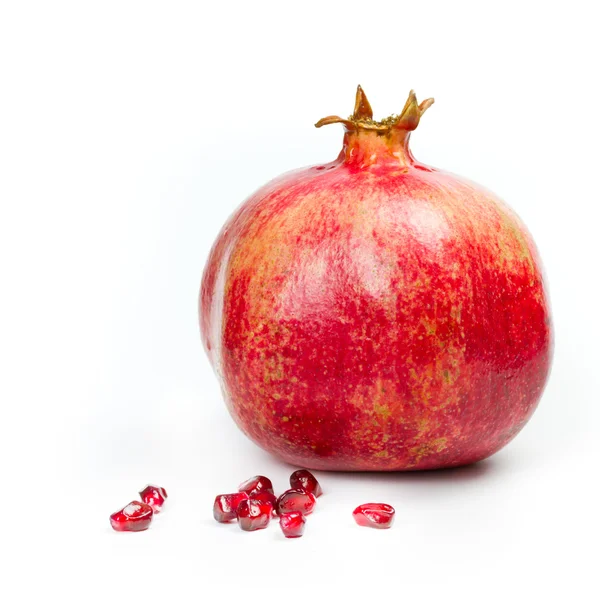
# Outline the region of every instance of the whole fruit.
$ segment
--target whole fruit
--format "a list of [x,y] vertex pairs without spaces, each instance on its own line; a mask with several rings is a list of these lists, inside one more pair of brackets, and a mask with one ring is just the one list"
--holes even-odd
[[316,124],[343,123],[345,132],[342,152],[334,162],[294,171],[268,183],[248,199],[227,222],[212,248],[203,276],[200,298],[200,326],[205,348],[219,378],[228,408],[239,427],[257,444],[286,461],[307,468],[331,470],[411,470],[458,466],[484,459],[503,447],[519,432],[535,410],[548,376],[552,351],[551,318],[538,255],[529,233],[516,215],[492,193],[471,182],[415,161],[408,147],[409,137],[433,99],[418,104],[412,91],[401,114],[374,122],[369,102],[359,86],[354,113],[350,118],[327,117]]

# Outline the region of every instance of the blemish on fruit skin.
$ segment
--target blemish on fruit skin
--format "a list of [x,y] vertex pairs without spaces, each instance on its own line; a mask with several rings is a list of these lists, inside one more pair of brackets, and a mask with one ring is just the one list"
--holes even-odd
[[[503,203],[488,193],[489,205],[480,201],[481,190],[473,184],[409,166],[409,174],[386,179],[378,188],[366,168],[358,177],[343,164],[334,170],[306,172],[289,188],[285,176],[258,191],[232,218],[225,234],[215,243],[201,293],[201,328],[212,362],[222,365],[223,386],[229,408],[239,426],[260,445],[283,458],[312,468],[396,470],[465,464],[492,454],[516,435],[535,409],[548,373],[551,349],[549,316],[536,250],[521,223]],[[208,316],[215,298],[222,297],[223,323],[212,323]],[[446,224],[442,239],[422,230],[434,221]],[[222,259],[227,261],[224,289],[215,290]],[[357,247],[372,254],[357,264]],[[424,255],[421,248],[435,243],[436,252]],[[355,186],[349,191],[347,181],[351,175]],[[417,209],[418,218],[408,218]]]

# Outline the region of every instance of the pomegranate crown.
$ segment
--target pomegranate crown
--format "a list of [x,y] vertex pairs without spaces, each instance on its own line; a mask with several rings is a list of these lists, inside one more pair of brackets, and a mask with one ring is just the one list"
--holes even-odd
[[403,109],[400,114],[390,116],[380,121],[373,120],[373,112],[370,104],[362,87],[358,84],[353,114],[346,119],[336,116],[329,116],[321,119],[314,125],[318,128],[333,123],[342,123],[347,131],[370,130],[379,131],[384,133],[393,129],[409,131],[416,129],[423,114],[434,102],[433,98],[427,99],[418,104],[415,92],[411,90]]

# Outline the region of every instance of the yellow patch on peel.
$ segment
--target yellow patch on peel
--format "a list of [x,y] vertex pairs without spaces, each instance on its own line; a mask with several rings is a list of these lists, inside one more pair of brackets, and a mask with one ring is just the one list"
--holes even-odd
[[416,461],[416,464],[425,457],[443,451],[447,445],[447,437],[441,437],[436,439],[428,441],[417,446],[410,448],[409,453],[413,456]]
[[377,452],[376,452],[372,455],[376,458],[389,458],[389,451],[387,450],[382,450]]
[[375,414],[386,420],[392,415],[392,411],[390,410],[389,406],[385,405],[380,405],[376,404],[373,408]]

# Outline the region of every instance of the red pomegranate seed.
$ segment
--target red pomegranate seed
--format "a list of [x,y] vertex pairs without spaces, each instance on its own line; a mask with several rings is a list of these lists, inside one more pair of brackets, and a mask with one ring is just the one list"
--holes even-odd
[[138,493],[139,494],[143,502],[151,506],[154,512],[156,513],[160,512],[165,501],[168,496],[165,488],[149,485]]
[[353,517],[358,525],[368,527],[379,529],[387,529],[391,527],[394,521],[395,511],[393,507],[387,504],[379,503],[367,503],[359,506],[353,511]]
[[245,531],[252,531],[267,528],[271,519],[272,508],[270,504],[259,501],[252,498],[248,498],[240,502],[237,509],[237,517],[240,528]]
[[257,493],[252,494],[250,497],[254,500],[269,504],[272,508],[272,512],[275,513],[277,502],[277,497],[271,492],[267,490],[264,490]]
[[297,511],[296,511],[281,515],[279,523],[282,531],[286,538],[297,538],[303,536],[306,520],[302,513]]
[[132,501],[122,509],[114,513],[110,517],[110,523],[113,529],[120,532],[125,531],[130,531],[134,532],[149,529],[153,516],[153,510],[151,506],[145,503],[137,501]]
[[315,497],[319,497],[323,493],[320,485],[316,478],[310,471],[302,469],[303,470],[298,470],[291,474],[290,479],[290,485],[292,489],[302,489],[315,495]]
[[270,479],[264,476],[256,476],[247,480],[239,485],[238,490],[241,492],[246,492],[249,496],[253,496],[257,493],[264,491],[268,491],[274,493],[273,485]]
[[221,523],[229,522],[235,520],[237,516],[237,510],[240,503],[241,502],[248,499],[248,494],[245,492],[237,492],[237,493],[217,495],[214,502],[213,513],[215,520]]
[[293,512],[300,512],[304,515],[307,515],[313,512],[316,502],[316,498],[312,493],[297,489],[291,489],[284,492],[277,500],[276,512],[279,516]]

